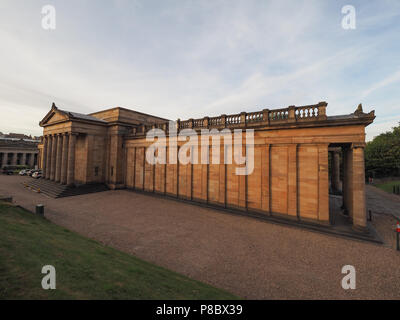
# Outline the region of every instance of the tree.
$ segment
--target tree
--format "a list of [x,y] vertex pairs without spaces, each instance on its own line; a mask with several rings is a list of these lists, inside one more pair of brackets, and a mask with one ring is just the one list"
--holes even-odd
[[390,176],[396,176],[400,175],[400,121],[399,125],[388,132],[383,133],[376,137],[371,141],[367,143],[365,151],[365,159],[366,175],[369,176],[385,177]]

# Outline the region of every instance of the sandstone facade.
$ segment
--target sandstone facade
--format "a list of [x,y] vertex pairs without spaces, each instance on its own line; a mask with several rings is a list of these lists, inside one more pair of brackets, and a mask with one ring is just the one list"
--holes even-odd
[[[266,109],[258,112],[177,121],[174,128],[170,127],[168,120],[122,108],[115,108],[87,115],[60,110],[55,105],[40,123],[44,129],[42,142],[39,146],[41,163],[46,178],[64,184],[106,183],[110,188],[127,188],[161,194],[207,204],[299,220],[329,224],[329,183],[332,190],[343,190],[345,208],[352,220],[355,229],[363,231],[366,227],[364,160],[365,127],[375,119],[374,112],[364,113],[360,107],[353,114],[338,116],[326,116],[327,102],[314,105],[271,110]],[[226,162],[226,157],[237,151],[221,144],[219,152],[220,164],[196,162],[185,164],[151,164],[146,161],[146,151],[152,143],[146,140],[146,133],[155,127],[166,131],[167,155],[177,153],[186,142],[178,141],[175,146],[168,134],[173,130],[193,129],[198,132],[202,129],[254,129],[254,142],[251,146],[254,153],[254,169],[250,175],[236,175],[235,168],[244,166]],[[244,145],[245,135],[243,134],[242,153],[246,154],[250,149]],[[207,157],[212,158],[215,151],[210,144]],[[198,144],[192,147],[200,149],[201,139],[197,138]],[[329,173],[329,152],[331,152],[331,169]],[[343,166],[339,163],[343,157]]]

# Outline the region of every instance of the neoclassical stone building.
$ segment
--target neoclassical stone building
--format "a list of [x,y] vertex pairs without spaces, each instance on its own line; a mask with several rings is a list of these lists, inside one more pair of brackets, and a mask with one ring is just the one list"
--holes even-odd
[[[329,189],[343,192],[343,207],[357,230],[365,230],[367,224],[366,220],[364,163],[365,127],[374,121],[374,112],[364,113],[361,104],[353,114],[334,116],[326,116],[327,103],[321,102],[315,105],[303,106],[291,106],[287,108],[202,118],[175,122],[174,128],[170,128],[168,120],[119,107],[86,115],[58,109],[54,104],[50,111],[40,123],[43,128],[43,143],[39,145],[41,164],[46,178],[61,184],[76,185],[102,183],[113,189],[126,188],[160,194],[221,207],[309,222],[329,225],[331,221],[329,203]],[[153,128],[163,129],[166,133],[167,154],[177,153],[185,142],[179,140],[175,146],[168,135],[172,129],[179,131],[190,128],[199,131],[203,129],[254,129],[254,169],[250,175],[235,175],[235,168],[241,166],[234,163],[206,164],[202,163],[176,164],[151,164],[146,161],[146,150],[152,142],[146,141],[146,133]],[[222,144],[219,155],[223,160],[231,150]],[[249,152],[243,144],[243,153]],[[212,147],[207,157],[212,157]]]
[[7,166],[13,166],[22,165],[27,166],[33,168],[37,165],[40,160],[38,158],[39,153],[38,146],[38,141],[23,139],[0,138],[0,168]]

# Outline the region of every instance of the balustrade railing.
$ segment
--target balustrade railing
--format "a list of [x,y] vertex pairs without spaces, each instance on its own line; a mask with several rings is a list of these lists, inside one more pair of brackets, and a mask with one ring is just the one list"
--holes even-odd
[[300,107],[296,107],[295,114],[296,119],[301,119],[314,118],[318,117],[319,113],[319,109],[318,106],[304,106]]
[[236,115],[232,115],[226,116],[226,118],[225,122],[226,126],[239,124],[241,123],[241,119],[240,114]]
[[269,113],[269,120],[272,121],[277,121],[284,120],[288,119],[289,115],[289,110],[288,108],[286,109],[282,109],[270,110]]
[[[263,125],[267,126],[277,124],[300,122],[312,120],[326,120],[326,102],[320,102],[320,104],[304,106],[291,106],[287,108],[269,110],[268,108],[261,111],[247,113],[243,112],[239,114],[228,115],[224,115],[217,117],[206,117],[198,119],[180,120],[176,121],[176,127],[178,130],[191,128],[196,129],[218,127],[231,127],[256,126]],[[143,125],[138,128],[135,128],[132,132],[133,134],[144,133],[153,128],[158,128],[164,130],[168,130],[168,122],[150,125]]]
[[263,116],[263,112],[261,111],[259,112],[255,112],[247,113],[246,116],[246,123],[259,122],[260,122],[264,120]]

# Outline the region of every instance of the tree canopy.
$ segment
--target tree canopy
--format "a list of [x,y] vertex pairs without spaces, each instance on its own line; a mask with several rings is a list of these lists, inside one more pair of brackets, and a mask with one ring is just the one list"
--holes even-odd
[[392,131],[387,132],[375,137],[372,141],[368,142],[365,149],[365,164],[367,176],[385,177],[390,176],[400,176],[400,121],[397,127],[392,128]]

